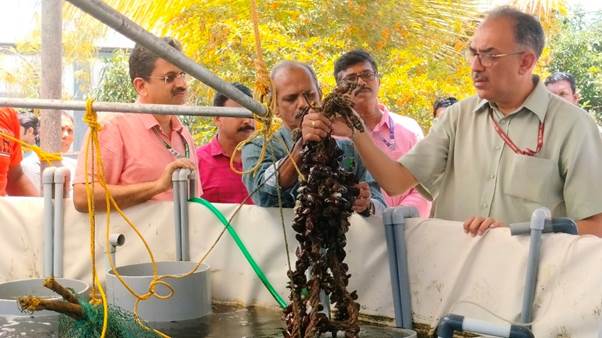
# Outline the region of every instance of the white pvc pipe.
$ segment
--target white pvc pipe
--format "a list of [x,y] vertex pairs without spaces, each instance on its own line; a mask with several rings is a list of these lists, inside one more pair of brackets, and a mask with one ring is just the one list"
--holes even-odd
[[53,257],[54,253],[53,244],[54,238],[53,231],[54,217],[53,194],[53,190],[55,167],[47,167],[42,174],[42,189],[44,201],[43,232],[43,251],[42,255],[43,265],[43,273],[44,277],[48,277],[53,276]]
[[492,323],[476,319],[468,318],[464,318],[462,328],[464,331],[477,332],[481,334],[485,334],[494,336],[499,337],[509,337],[511,330],[511,324],[492,324]]
[[54,216],[53,229],[54,227],[53,236],[53,267],[54,277],[63,278],[63,263],[64,229],[64,198],[65,193],[64,186],[67,181],[70,174],[69,169],[64,167],[60,167],[55,170],[54,179]]
[[[109,235],[109,240],[111,259],[113,263],[114,266],[117,267],[116,256],[117,247],[122,246],[125,242],[125,237],[123,234],[119,233],[113,233]],[[107,270],[111,270],[111,264],[108,264],[108,266]]]

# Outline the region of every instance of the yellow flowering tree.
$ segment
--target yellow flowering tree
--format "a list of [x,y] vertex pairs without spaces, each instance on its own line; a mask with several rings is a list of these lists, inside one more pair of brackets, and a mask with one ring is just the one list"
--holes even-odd
[[[393,0],[324,0],[320,1],[304,0],[289,1],[277,0],[257,1],[262,52],[268,68],[285,59],[307,62],[314,67],[326,93],[334,87],[333,63],[343,52],[361,47],[372,54],[378,62],[381,79],[380,98],[392,111],[415,118],[425,130],[430,127],[432,104],[436,97],[449,95],[463,98],[473,94],[474,90],[470,83],[469,68],[461,56],[484,8],[482,1],[418,0],[399,1]],[[117,9],[145,28],[158,35],[170,35],[181,41],[186,54],[227,81],[239,81],[252,87],[255,81],[255,41],[251,16],[251,0],[148,0],[144,1],[122,0],[105,0],[107,4]],[[66,55],[85,59],[93,52],[92,43],[108,29],[66,2],[64,11]],[[565,12],[562,0],[545,0],[533,1],[515,0],[513,5],[540,16],[547,30],[553,31],[557,17]],[[194,82],[194,103],[209,104],[214,93],[210,88]],[[194,124],[198,141],[203,142],[212,134],[211,123],[203,119]],[[548,63],[546,53],[543,64]]]
[[[363,0],[349,1],[334,0],[314,1],[305,0],[291,1],[270,0],[257,2],[263,56],[269,68],[281,60],[297,60],[308,63],[314,67],[326,93],[334,87],[333,62],[343,53],[351,49],[362,48],[370,52],[377,60],[382,78],[381,100],[394,111],[415,118],[425,128],[430,127],[432,103],[438,95],[452,95],[462,98],[472,94],[468,69],[461,56],[479,15],[476,1],[463,2],[414,0],[402,2],[390,0],[376,1]],[[173,36],[182,42],[185,54],[207,67],[225,80],[242,82],[252,87],[255,81],[255,44],[251,14],[251,2],[247,0],[210,0],[201,2],[194,0],[182,0],[166,2],[154,1],[143,2],[114,0],[107,2],[156,34]],[[205,86],[195,85],[198,103],[208,104],[214,92]]]

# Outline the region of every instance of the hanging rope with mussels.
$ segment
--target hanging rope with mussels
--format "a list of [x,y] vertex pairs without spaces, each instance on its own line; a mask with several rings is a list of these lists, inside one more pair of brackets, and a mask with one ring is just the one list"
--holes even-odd
[[[344,154],[330,135],[329,135],[320,142],[310,141],[304,144],[300,169],[306,180],[300,182],[297,198],[293,228],[297,233],[296,238],[299,243],[296,252],[297,259],[294,271],[289,271],[290,305],[284,310],[284,316],[287,326],[284,336],[293,338],[316,337],[323,333],[330,332],[335,336],[338,331],[344,331],[346,337],[358,337],[360,328],[358,323],[359,307],[356,291],[348,292],[347,287],[350,277],[348,265],[344,261],[345,257],[346,235],[350,225],[348,220],[352,213],[352,206],[358,194],[358,189],[354,187],[358,182],[358,178],[341,168],[338,159]],[[324,99],[322,106],[312,105],[306,96],[308,107],[298,113],[297,117],[302,117],[307,114],[310,108],[323,114],[328,118],[342,117],[350,129],[363,131],[363,125],[353,113],[351,97],[358,88],[357,83],[345,83],[337,88]],[[326,293],[334,307],[333,317],[329,319],[323,311],[319,296],[321,291]],[[295,135],[299,137],[298,130]]]

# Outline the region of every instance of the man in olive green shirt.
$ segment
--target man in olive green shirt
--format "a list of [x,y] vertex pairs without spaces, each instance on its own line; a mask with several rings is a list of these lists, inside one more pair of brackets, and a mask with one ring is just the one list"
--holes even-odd
[[602,234],[602,142],[594,122],[583,110],[549,93],[539,79],[531,75],[544,45],[544,35],[540,23],[531,16],[506,6],[491,12],[477,30],[468,48],[467,59],[471,65],[473,82],[478,94],[451,107],[427,137],[397,162],[388,159],[374,144],[367,133],[352,132],[338,121],[333,123],[317,114],[307,115],[305,123],[316,126],[312,133],[317,140],[333,127],[335,134],[351,137],[365,164],[381,186],[392,196],[415,186],[426,195],[434,197],[432,216],[445,219],[464,221],[464,230],[472,235],[483,234],[490,228],[514,222],[528,221],[533,210],[543,206],[549,208],[554,216],[569,216],[577,221],[580,234]]

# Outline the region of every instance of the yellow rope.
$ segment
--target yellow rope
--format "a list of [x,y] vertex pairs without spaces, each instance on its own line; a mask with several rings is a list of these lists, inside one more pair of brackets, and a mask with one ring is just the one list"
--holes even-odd
[[[187,277],[196,272],[208,256],[210,251],[202,257],[191,271],[180,275],[159,275],[154,255],[148,243],[134,223],[125,214],[117,204],[110,192],[104,176],[104,170],[100,148],[98,133],[100,126],[97,121],[96,113],[92,109],[92,100],[88,99],[86,106],[86,113],[83,120],[90,126],[90,133],[86,140],[85,153],[85,180],[91,229],[91,247],[93,278],[93,283],[99,290],[106,316],[108,312],[105,296],[97,277],[95,263],[95,229],[94,184],[89,181],[88,163],[93,163],[92,173],[105,193],[106,214],[105,237],[105,254],[110,264],[113,273],[120,282],[136,300],[134,307],[134,317],[138,325],[163,337],[170,337],[164,333],[145,325],[141,320],[138,314],[138,304],[153,297],[162,300],[168,300],[175,292],[172,286],[163,279],[169,278],[178,279]],[[132,289],[119,273],[110,253],[110,215],[112,207],[135,233],[142,242],[151,261],[153,275],[147,291],[141,295]],[[158,294],[156,289],[160,284],[169,290],[165,295]],[[94,289],[90,300],[99,303]],[[108,318],[103,317],[103,329]],[[92,156],[90,160],[88,150],[92,150]]]
[[47,152],[41,148],[35,145],[32,145],[21,140],[9,134],[0,131],[0,137],[3,137],[9,140],[20,144],[22,148],[29,149],[35,152],[40,160],[45,162],[49,165],[51,165],[51,162],[59,161],[63,160],[61,154],[57,152]]
[[[251,6],[251,17],[253,26],[255,45],[255,52],[256,56],[254,62],[256,73],[255,92],[260,102],[266,106],[266,112],[265,116],[261,116],[253,111],[253,116],[256,126],[255,132],[248,138],[237,145],[230,159],[230,167],[232,171],[239,174],[256,173],[264,159],[267,153],[267,147],[272,138],[274,133],[281,127],[281,120],[274,116],[274,112],[278,110],[275,88],[271,82],[267,66],[263,58],[263,51],[261,45],[261,39],[259,29],[259,19],[256,0],[250,0]],[[235,154],[242,151],[243,147],[254,139],[259,136],[263,137],[264,141],[261,148],[258,160],[252,168],[240,171],[235,168]],[[290,151],[286,145],[284,145],[288,155],[301,181],[305,180],[304,176],[301,172],[297,164],[290,155]],[[278,140],[282,143],[284,141]]]
[[[90,134],[86,140],[84,161],[85,159],[85,184],[88,207],[88,211],[90,227],[90,248],[92,263],[92,289],[89,303],[95,305],[102,304],[103,308],[103,322],[101,334],[101,338],[105,338],[108,327],[108,306],[105,294],[102,286],[98,278],[96,267],[96,257],[95,252],[96,244],[95,237],[96,231],[94,197],[94,183],[89,181],[88,171],[88,150],[91,149],[93,155],[95,151],[99,151],[98,142],[98,131],[100,127],[96,120],[96,115],[92,108],[93,99],[86,100],[86,111],[83,119],[88,125],[90,129]],[[97,287],[100,294],[100,299],[96,293]]]

